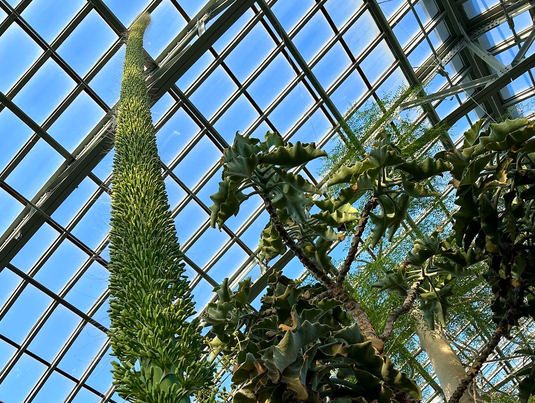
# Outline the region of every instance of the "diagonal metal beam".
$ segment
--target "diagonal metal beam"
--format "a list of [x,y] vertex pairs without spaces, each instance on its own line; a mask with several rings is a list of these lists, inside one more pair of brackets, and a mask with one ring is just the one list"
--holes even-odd
[[353,143],[355,145],[363,150],[358,139],[349,128],[343,116],[330,98],[327,93],[314,74],[291,39],[288,34],[282,26],[271,9],[267,4],[265,0],[258,0],[257,2],[267,18],[281,38],[289,51],[312,85],[314,89],[319,95],[333,116],[340,125],[347,136]]
[[[43,211],[50,216],[69,195],[109,152],[113,146],[113,137],[114,118],[113,111],[105,116],[89,134],[86,147],[77,154],[74,161],[66,161],[61,166],[32,200]],[[253,0],[237,0],[221,14],[194,43],[174,58],[172,63],[160,67],[165,74],[157,74],[153,76],[150,85],[155,91],[151,98],[153,105],[170,88],[181,75],[197,61],[199,57],[213,45],[227,28],[240,18]],[[45,222],[45,217],[27,206],[0,238],[0,268],[5,266],[21,249],[31,238]],[[197,15],[194,19],[200,19],[203,15]]]
[[[365,0],[371,15],[380,29],[384,33],[388,45],[392,52],[399,61],[401,69],[408,81],[411,87],[419,88],[422,85],[408,59],[408,58],[389,24],[387,19],[376,0]],[[422,106],[432,124],[438,124],[440,119],[437,113],[430,103],[425,103]],[[446,148],[453,148],[454,146],[451,138],[447,135],[442,135],[440,139]],[[425,96],[425,93],[422,88],[420,95]]]
[[231,5],[236,0],[209,0],[201,9],[197,14],[197,16],[191,19],[187,24],[169,44],[164,49],[161,53],[154,61],[158,64],[167,64],[168,58],[181,52],[190,42],[194,37],[202,35],[206,29],[205,27],[208,22],[213,19],[225,9]]
[[478,43],[472,42],[466,35],[467,46],[470,51],[476,55],[490,67],[494,71],[499,74],[505,73],[507,69],[506,66],[486,50],[481,47]]
[[521,61],[516,65],[510,68],[508,72],[500,76],[480,91],[470,97],[461,105],[444,118],[443,121],[447,126],[451,127],[462,117],[471,111],[490,97],[498,93],[501,89],[514,80],[519,77],[527,71],[535,66],[535,54],[533,54]]
[[532,28],[531,32],[527,39],[525,40],[520,49],[514,58],[511,63],[512,66],[514,66],[520,62],[525,56],[528,50],[531,46],[535,40],[535,27],[533,28]]
[[443,99],[447,97],[467,90],[468,89],[480,87],[485,85],[498,77],[498,74],[492,74],[487,76],[467,82],[456,85],[441,91],[430,94],[423,97],[408,101],[402,104],[401,105],[402,110],[414,107],[420,105],[436,100]]
[[[472,22],[467,22],[463,12],[460,10],[458,5],[448,0],[439,0],[447,15],[449,20],[449,24],[452,29],[452,33],[465,43],[465,51],[459,53],[464,60],[465,64],[472,67],[474,74],[473,78],[478,78],[483,77],[491,73],[491,72],[487,64],[483,63],[480,58],[476,57],[473,52],[466,50],[466,47],[474,40],[478,38],[467,32],[469,26],[472,27]],[[501,116],[505,113],[505,111],[499,98],[499,96],[488,97],[486,101],[486,105],[489,111],[496,117]],[[503,12],[502,8],[498,7],[502,12]]]
[[[196,61],[212,46],[227,29],[234,24],[241,15],[254,4],[254,0],[237,0],[230,6],[225,11],[203,34],[201,34],[193,44],[184,48],[181,46],[176,46],[173,51],[166,56],[162,65],[150,74],[149,81],[149,89],[151,96],[159,99],[192,65],[191,60]],[[192,21],[202,20],[204,15],[199,13]],[[190,30],[189,24],[183,30]]]
[[531,0],[520,0],[514,2],[505,9],[499,4],[492,7],[488,10],[470,20],[469,26],[467,30],[468,36],[473,40],[503,23],[508,22],[508,17],[513,18],[526,11],[533,9],[535,6],[535,1]]

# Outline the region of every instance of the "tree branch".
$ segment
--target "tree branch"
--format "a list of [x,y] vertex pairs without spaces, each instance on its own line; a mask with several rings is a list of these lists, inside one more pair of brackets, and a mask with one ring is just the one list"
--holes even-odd
[[458,403],[469,386],[473,381],[490,355],[494,350],[507,330],[509,322],[509,317],[515,313],[516,309],[510,309],[500,322],[496,330],[491,338],[487,343],[471,367],[465,375],[457,388],[447,403]]
[[402,305],[393,310],[387,319],[385,325],[384,332],[378,337],[384,342],[388,341],[393,331],[395,323],[399,317],[403,315],[408,312],[415,301],[417,297],[418,293],[418,288],[422,285],[426,278],[427,277],[423,277],[413,283],[413,284],[408,292],[406,297]]
[[379,338],[375,329],[368,316],[357,301],[344,289],[342,285],[339,285],[334,281],[310,259],[300,247],[295,243],[286,230],[280,219],[276,210],[268,196],[261,195],[266,209],[275,228],[288,248],[295,254],[304,266],[316,279],[327,287],[333,297],[341,301],[348,314],[353,318],[359,327],[363,335],[372,342],[372,344],[380,354],[383,350],[384,344]]
[[336,282],[338,286],[342,286],[343,282],[345,279],[348,273],[357,253],[359,244],[362,242],[362,236],[366,226],[369,216],[370,212],[376,207],[378,203],[378,199],[372,195],[368,201],[361,213],[358,223],[356,227],[350,248],[346,257],[340,269],[337,277]]
[[261,194],[266,209],[275,228],[281,237],[282,240],[301,262],[310,273],[320,282],[328,288],[332,289],[335,284],[331,278],[314,263],[294,241],[287,232],[279,217],[277,212],[270,199],[266,195]]

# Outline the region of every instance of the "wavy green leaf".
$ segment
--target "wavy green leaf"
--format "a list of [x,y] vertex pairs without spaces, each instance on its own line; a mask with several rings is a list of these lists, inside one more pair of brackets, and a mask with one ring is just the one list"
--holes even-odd
[[298,191],[311,193],[316,194],[321,194],[320,190],[300,175],[287,172],[279,168],[274,168],[275,172],[277,172],[278,177],[284,182],[288,184]]
[[283,168],[292,168],[303,164],[317,158],[327,156],[325,151],[315,148],[315,145],[298,142],[294,145],[290,143],[286,146],[279,146],[261,157],[261,163],[277,165]]
[[416,180],[422,180],[427,179],[447,171],[451,170],[451,164],[441,159],[437,159],[429,157],[420,162],[414,161],[406,162],[400,165],[399,164],[399,169],[409,174]]
[[227,219],[234,215],[235,216],[239,211],[240,204],[246,197],[243,193],[239,192],[237,193],[230,188],[230,184],[226,181],[219,182],[219,187],[218,192],[210,196],[210,198],[214,204],[210,207],[211,213],[210,225],[213,229],[217,225],[220,230]]

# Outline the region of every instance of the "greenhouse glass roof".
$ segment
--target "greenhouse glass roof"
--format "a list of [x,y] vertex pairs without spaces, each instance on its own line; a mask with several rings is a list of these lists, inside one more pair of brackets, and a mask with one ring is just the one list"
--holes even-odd
[[[0,400],[6,402],[120,402],[111,385],[110,351],[106,333],[108,325],[107,263],[114,109],[119,96],[125,33],[139,14],[150,12],[153,19],[145,41],[148,77],[163,173],[198,312],[213,298],[212,288],[228,276],[233,284],[250,275],[255,282],[254,295],[259,296],[266,283],[266,269],[255,254],[260,232],[268,220],[259,198],[251,198],[221,231],[209,228],[210,195],[216,192],[221,172],[220,157],[237,132],[261,138],[267,130],[276,131],[289,140],[313,142],[329,151],[344,134],[339,124],[353,112],[404,87],[425,87],[425,96],[409,101],[414,118],[431,126],[444,122],[453,126],[448,137],[432,147],[451,147],[472,122],[484,117],[491,120],[505,114],[530,116],[535,110],[533,2],[525,0],[270,0],[0,0],[0,264]],[[302,266],[288,253],[272,264],[292,278],[302,275]],[[313,183],[321,183],[321,162],[310,162],[302,171]],[[447,206],[452,205],[447,184],[437,184]],[[414,222],[424,224],[430,209],[413,216]],[[426,396],[431,400],[436,391],[430,390]],[[438,215],[446,218],[447,208]]]

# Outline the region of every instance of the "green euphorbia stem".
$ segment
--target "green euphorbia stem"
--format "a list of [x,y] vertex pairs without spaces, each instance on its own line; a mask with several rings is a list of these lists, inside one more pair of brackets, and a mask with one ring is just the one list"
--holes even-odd
[[187,281],[184,276],[184,266],[161,172],[144,71],[143,35],[151,19],[145,14],[133,26],[128,36],[118,113],[112,186],[110,269],[110,337],[113,354],[119,361],[113,363],[114,382],[121,397],[132,402],[185,402],[193,392],[210,384],[211,369],[202,358],[202,343],[197,321],[190,319],[195,312]]
[[339,271],[336,281],[338,286],[342,286],[345,279],[350,270],[351,266],[354,261],[358,251],[359,244],[363,242],[362,237],[369,219],[370,214],[378,204],[378,200],[376,197],[372,196],[366,204],[362,212],[353,235],[351,246],[345,259]]
[[383,353],[384,343],[379,337],[375,329],[368,316],[357,301],[341,286],[334,281],[313,262],[293,240],[288,233],[281,222],[276,210],[268,196],[263,195],[264,205],[272,223],[284,242],[288,247],[297,257],[308,271],[321,283],[327,288],[331,295],[343,302],[344,306],[348,313],[355,321],[364,335],[368,338],[379,353]]

